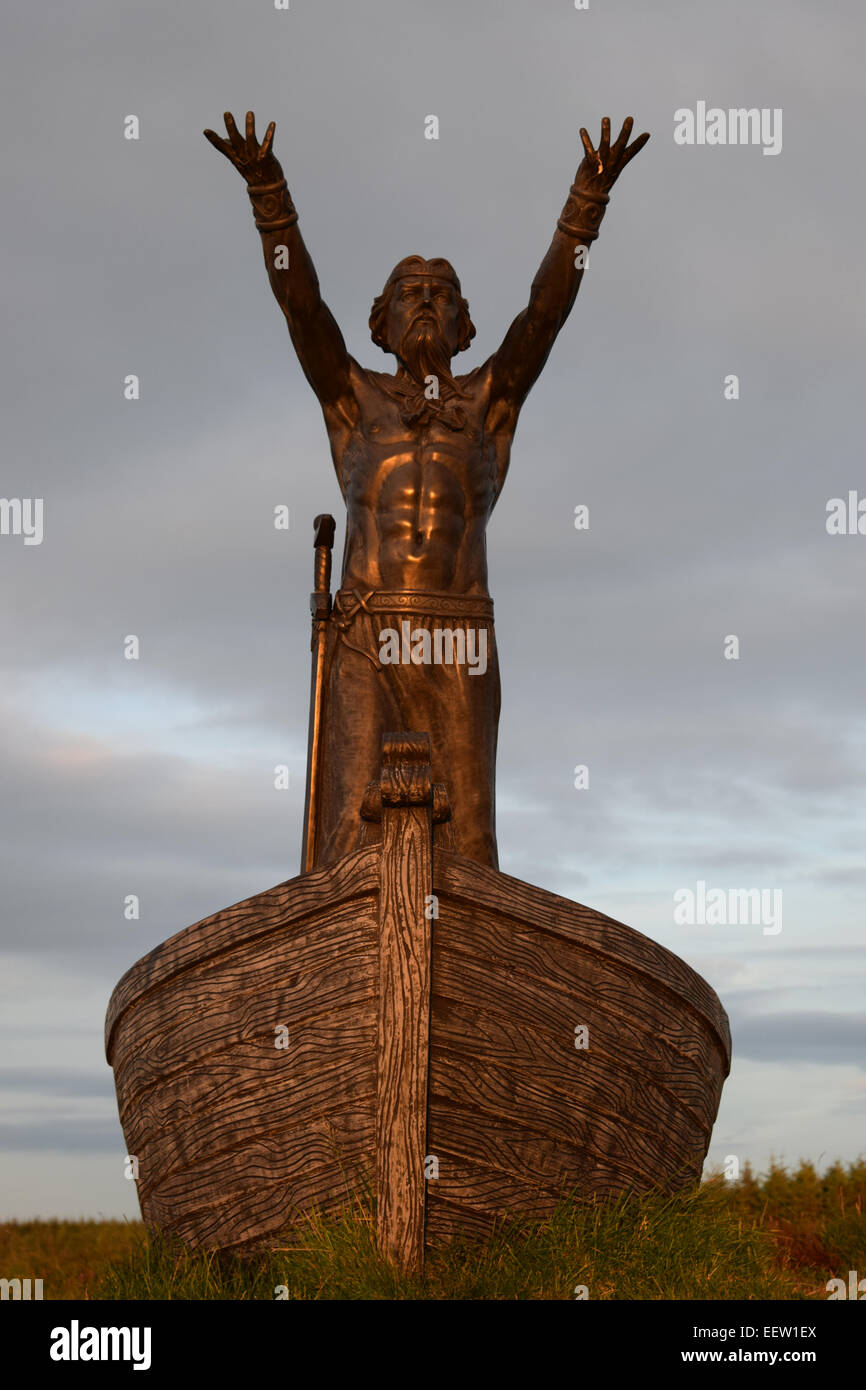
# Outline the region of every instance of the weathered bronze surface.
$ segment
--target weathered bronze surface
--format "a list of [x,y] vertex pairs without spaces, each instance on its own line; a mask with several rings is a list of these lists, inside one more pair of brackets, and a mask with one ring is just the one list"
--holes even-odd
[[[452,362],[476,334],[458,277],[448,260],[408,256],[395,267],[371,310],[372,341],[398,360],[394,375],[363,368],[348,352],[341,331],[324,302],[280,165],[272,150],[274,122],[259,143],[250,111],[243,136],[226,112],[227,139],[204,133],[246,179],[272,288],[285,317],[300,364],[322,407],[347,518],[341,587],[315,638],[319,685],[313,700],[319,753],[309,772],[308,803],[314,821],[306,832],[304,869],[335,861],[358,845],[362,799],[378,768],[384,732],[426,730],[431,738],[434,780],[447,786],[455,851],[496,868],[495,769],[500,687],[485,548],[485,528],[505,481],[518,414],[574,304],[586,258],[577,252],[595,240],[613,183],[650,137],[645,133],[629,144],[631,116],[612,145],[606,117],[597,150],[581,129],[585,154],[524,308],[495,352],[469,374],[453,375]],[[381,633],[399,633],[401,661],[381,661]],[[442,634],[472,634],[474,666]]]

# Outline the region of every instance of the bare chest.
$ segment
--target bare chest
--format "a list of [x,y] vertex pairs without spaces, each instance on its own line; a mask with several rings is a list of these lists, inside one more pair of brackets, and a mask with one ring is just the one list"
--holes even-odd
[[338,442],[339,454],[334,457],[347,505],[390,511],[408,506],[457,507],[464,513],[487,509],[492,503],[497,477],[497,450],[485,436],[481,404],[469,398],[460,401],[457,411],[426,401],[420,394],[418,399],[397,403],[384,393],[365,400],[354,428]]

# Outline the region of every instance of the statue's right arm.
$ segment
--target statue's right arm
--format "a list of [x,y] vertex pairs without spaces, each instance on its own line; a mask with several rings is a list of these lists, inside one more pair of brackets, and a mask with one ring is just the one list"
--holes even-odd
[[350,359],[341,330],[321,296],[317,274],[296,222],[292,227],[260,232],[267,271],[274,294],[285,316],[294,348],[305,375],[323,406],[344,414],[352,408],[353,396],[350,379]]
[[326,413],[334,412],[349,423],[355,409],[350,376],[350,360],[340,328],[321,296],[316,273],[298,226],[298,218],[280,165],[271,149],[275,127],[272,121],[260,145],[256,139],[253,112],[247,112],[245,138],[241,136],[230,113],[225,114],[228,141],[206,129],[205,136],[245,177],[262,243],[270,284],[285,316],[300,365]]

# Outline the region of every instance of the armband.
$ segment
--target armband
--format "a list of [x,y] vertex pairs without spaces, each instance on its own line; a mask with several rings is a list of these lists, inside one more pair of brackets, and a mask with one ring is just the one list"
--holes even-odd
[[278,231],[293,226],[298,220],[298,215],[288,191],[285,179],[269,184],[247,184],[247,190],[252,203],[256,225],[260,232]]
[[583,242],[589,242],[597,238],[599,226],[610,198],[606,195],[594,194],[578,189],[576,185],[572,185],[569,197],[557,222],[558,228],[565,234]]

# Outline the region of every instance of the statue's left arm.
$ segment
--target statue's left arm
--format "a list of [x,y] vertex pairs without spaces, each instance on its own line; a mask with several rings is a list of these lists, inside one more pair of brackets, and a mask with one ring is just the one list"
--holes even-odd
[[[594,149],[585,128],[580,131],[585,153],[546,255],[533,282],[528,305],[513,322],[491,363],[491,408],[495,424],[506,425],[509,415],[515,419],[528,393],[543,368],[555,340],[573,306],[583,273],[587,248],[595,238],[609,198],[609,191],[624,167],[647,142],[650,134],[644,133],[628,146],[634,119],[628,117],[616,142],[610,145],[610,120],[604,117],[598,150]],[[584,255],[577,255],[579,248],[584,248]]]

